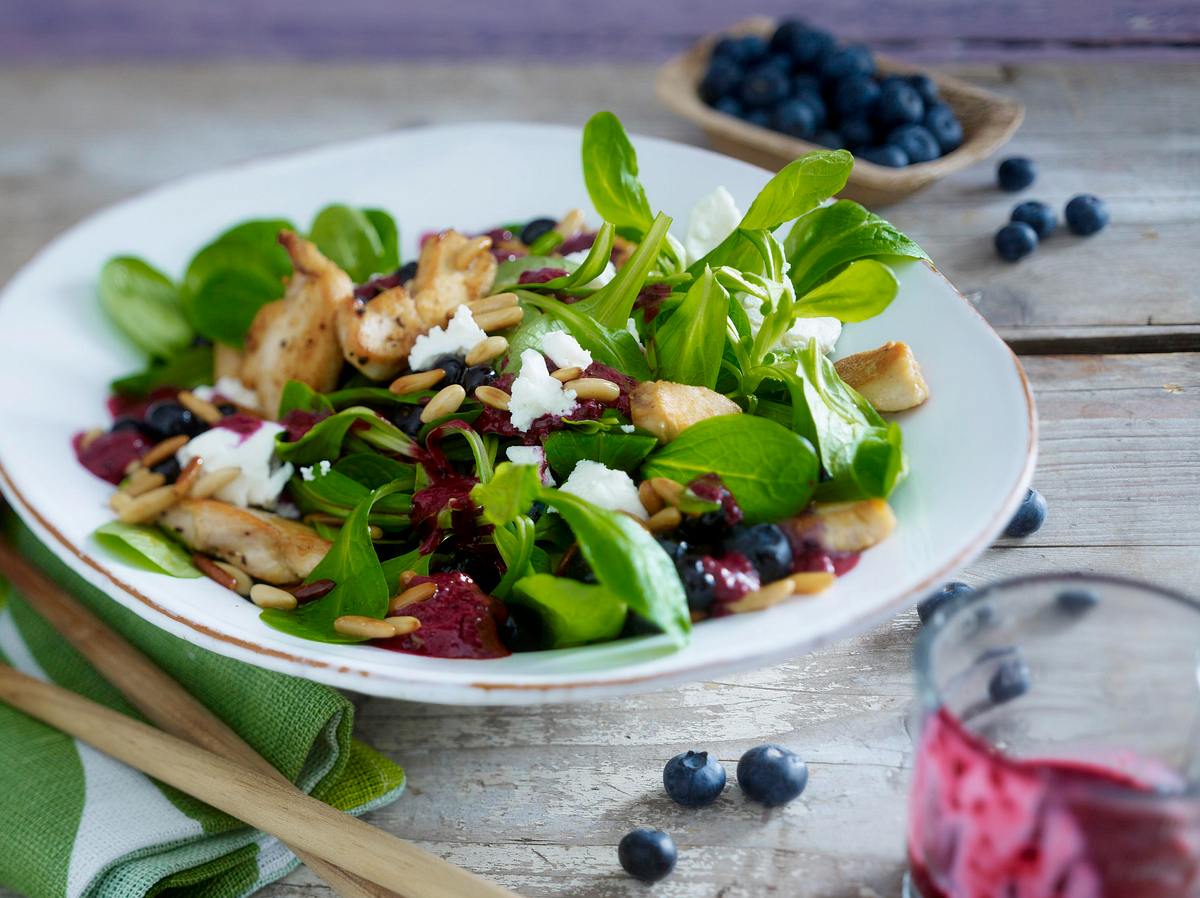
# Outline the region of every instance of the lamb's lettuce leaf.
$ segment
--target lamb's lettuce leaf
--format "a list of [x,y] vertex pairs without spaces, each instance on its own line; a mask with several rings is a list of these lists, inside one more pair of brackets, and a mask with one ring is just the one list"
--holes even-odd
[[550,434],[543,441],[547,462],[556,476],[566,479],[580,460],[589,460],[598,462],[614,470],[635,471],[644,459],[657,445],[656,438],[649,435],[608,430],[589,433],[573,428],[568,428]]
[[619,119],[610,112],[602,111],[592,116],[584,127],[582,145],[582,161],[584,178],[589,195],[596,210],[604,220],[639,235],[647,231],[651,226],[654,216],[638,176],[638,165],[636,153]]
[[159,528],[143,524],[129,524],[114,520],[102,525],[92,533],[96,542],[117,558],[133,566],[178,578],[197,578],[203,575],[193,566],[188,552]]
[[183,310],[179,290],[170,278],[141,259],[127,256],[109,259],[101,270],[98,288],[101,305],[109,319],[132,342],[152,358],[166,360],[192,344],[195,333]]
[[726,325],[730,294],[717,282],[711,269],[707,268],[692,284],[683,301],[663,324],[655,330],[654,347],[658,377],[664,380],[715,388],[726,338]]
[[211,384],[213,380],[213,349],[209,344],[190,347],[179,352],[166,361],[153,360],[143,371],[113,380],[110,386],[113,392],[125,396],[140,397],[145,396],[155,389],[168,386],[186,389],[201,385]]
[[[523,305],[539,309],[544,317],[556,321],[593,355],[594,360],[619,370],[639,380],[649,380],[652,376],[643,352],[636,340],[623,326],[615,327],[606,326],[593,318],[580,308],[584,303],[566,304],[557,299],[523,291],[517,291]],[[540,340],[533,348],[540,349]]]
[[622,329],[632,312],[634,304],[654,267],[672,220],[661,212],[653,219],[637,248],[609,283],[572,307],[581,314],[591,318],[600,325],[613,329]]
[[532,608],[539,616],[542,624],[543,649],[558,649],[615,639],[621,632],[628,613],[628,605],[612,590],[603,584],[588,584],[546,573],[534,573],[517,581],[508,602]]
[[797,300],[793,307],[796,317],[834,317],[845,323],[860,322],[876,316],[885,310],[898,293],[899,283],[890,267],[874,259],[862,259],[851,263],[830,279],[815,287]]

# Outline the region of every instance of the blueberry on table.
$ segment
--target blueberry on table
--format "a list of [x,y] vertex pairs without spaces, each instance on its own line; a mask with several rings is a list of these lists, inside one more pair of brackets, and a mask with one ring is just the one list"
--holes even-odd
[[770,114],[766,109],[758,108],[745,110],[741,118],[749,124],[759,127],[766,128],[770,128]]
[[1036,533],[1044,523],[1047,513],[1047,504],[1041,493],[1035,489],[1029,489],[1016,513],[1005,529],[1004,535],[1013,538],[1024,538]]
[[1055,600],[1057,607],[1063,612],[1073,615],[1080,615],[1090,610],[1099,604],[1100,598],[1094,591],[1081,588],[1070,588],[1062,591],[1056,595]]
[[724,551],[740,553],[752,564],[764,583],[774,582],[789,574],[792,570],[793,552],[791,544],[783,530],[775,524],[764,523],[751,526],[736,525],[724,543]]
[[962,126],[952,109],[945,103],[928,104],[922,124],[933,135],[938,144],[943,155],[957,149],[963,143],[964,135]]
[[884,142],[901,148],[909,158],[911,164],[932,161],[940,156],[940,146],[932,134],[923,126],[915,124],[906,124],[893,129]]
[[1064,215],[1068,226],[1073,233],[1082,236],[1089,236],[1103,229],[1109,223],[1110,215],[1107,204],[1096,196],[1089,194],[1081,194],[1072,198],[1066,205]]
[[974,592],[973,587],[961,581],[949,581],[939,590],[931,594],[917,604],[918,616],[922,623],[927,623],[938,611],[947,606],[949,602],[961,596]]
[[180,435],[194,436],[207,429],[207,424],[175,400],[159,400],[148,405],[144,417],[144,426],[159,440]]
[[876,70],[873,56],[868,48],[862,45],[850,45],[834,52],[825,59],[820,68],[820,76],[825,83],[832,83],[853,75],[872,76]]
[[1040,240],[1044,239],[1054,231],[1057,225],[1057,217],[1053,209],[1047,204],[1033,199],[1019,204],[1012,211],[1010,220],[1014,222],[1022,222],[1030,226],[1035,232]]
[[800,73],[792,76],[791,87],[791,96],[821,96],[821,87],[819,79],[815,76],[809,73]]
[[743,113],[744,109],[741,103],[736,97],[730,96],[724,96],[712,104],[712,108],[719,112],[736,117],[741,117]]
[[877,147],[872,147],[860,152],[861,158],[878,165],[897,168],[909,165],[909,158],[900,147],[893,145],[884,145]]
[[737,43],[736,58],[744,64],[748,65],[756,63],[761,60],[767,55],[769,48],[766,40],[758,35],[750,34],[736,38]]
[[749,799],[770,807],[780,806],[793,800],[803,792],[808,780],[807,765],[798,755],[786,748],[772,743],[750,749],[740,759],[737,768],[738,785]]
[[815,134],[812,141],[820,145],[832,149],[839,149],[844,145],[841,135],[836,131],[829,129],[822,129]]
[[677,860],[677,850],[674,842],[670,835],[658,829],[642,827],[631,831],[622,838],[618,847],[618,858],[622,868],[629,874],[642,882],[651,883],[659,881],[669,875],[674,868]]
[[998,230],[994,238],[994,244],[998,255],[1005,260],[1011,262],[1017,261],[1032,253],[1038,245],[1038,236],[1035,230],[1029,225],[1023,222],[1011,222]]
[[936,83],[928,75],[922,74],[916,74],[908,77],[908,82],[917,92],[921,97],[924,102],[928,105],[938,102],[939,98],[939,93]]
[[528,222],[522,229],[519,236],[521,242],[527,246],[531,245],[541,237],[555,228],[557,223],[555,219],[546,217],[536,218]]
[[797,91],[793,84],[793,92],[790,99],[801,101],[808,105],[813,112],[815,121],[815,125],[818,130],[826,127],[828,120],[828,114],[825,102],[819,91],[815,91],[805,88]]
[[882,125],[889,128],[907,124],[920,123],[925,116],[925,105],[917,91],[904,81],[894,81],[881,88],[877,111],[877,115]]
[[1012,657],[1003,661],[989,680],[988,689],[989,696],[994,704],[1001,704],[1014,700],[1027,692],[1030,687],[1030,672],[1028,666],[1021,658]]
[[787,75],[776,68],[759,66],[748,73],[739,86],[738,97],[747,107],[754,108],[771,107],[786,97],[790,88],[790,83]]
[[738,65],[726,59],[718,57],[712,60],[699,86],[699,94],[702,100],[710,105],[715,103],[721,98],[732,95],[737,89],[743,77],[743,71]]
[[816,70],[823,64],[824,60],[836,50],[836,41],[830,33],[819,29],[808,29],[793,36],[789,42],[787,49],[796,66]]
[[810,30],[810,26],[802,20],[792,18],[782,20],[776,28],[769,42],[769,51],[777,53],[791,54],[793,42],[801,35]]
[[838,82],[833,92],[832,106],[839,117],[844,119],[871,116],[880,102],[881,90],[875,81],[868,76],[859,75],[845,78]]
[[775,130],[793,137],[804,139],[809,139],[816,133],[817,118],[813,109],[805,100],[793,98],[785,100],[776,106],[771,117],[771,124]]
[[997,179],[998,185],[1003,191],[1014,192],[1019,191],[1028,187],[1033,183],[1036,177],[1036,168],[1032,160],[1025,157],[1009,157],[1000,162],[997,169]]
[[870,145],[874,139],[874,130],[869,121],[864,118],[853,118],[841,121],[839,131],[842,144],[852,152]]
[[677,803],[686,807],[704,807],[716,801],[725,787],[727,777],[723,766],[705,752],[689,751],[674,756],[665,766],[663,773],[663,783],[668,796]]
[[714,575],[707,570],[702,557],[688,553],[675,562],[684,589],[690,611],[705,612],[712,606],[716,597],[716,581]]

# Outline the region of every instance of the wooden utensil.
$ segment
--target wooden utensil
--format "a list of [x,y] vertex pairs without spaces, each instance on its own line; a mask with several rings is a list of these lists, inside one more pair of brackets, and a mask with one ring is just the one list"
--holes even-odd
[[[0,570],[18,589],[26,600],[149,720],[165,732],[192,743],[216,755],[233,760],[262,775],[272,779],[298,795],[304,795],[238,735],[157,666],[16,552],[12,545],[0,539]],[[414,898],[431,893],[416,890],[396,892],[343,870],[321,856],[288,843],[288,847],[318,876],[344,898],[396,898],[399,894]],[[495,891],[466,891],[462,894],[501,895],[511,894],[446,863],[450,869],[470,878],[469,886],[487,886]],[[441,864],[445,863],[400,840],[394,840],[401,852]]]

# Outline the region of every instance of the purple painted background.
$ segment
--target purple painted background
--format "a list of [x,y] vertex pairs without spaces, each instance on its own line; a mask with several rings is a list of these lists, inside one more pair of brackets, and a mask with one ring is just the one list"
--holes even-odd
[[606,59],[659,60],[701,36],[751,14],[800,15],[848,40],[864,40],[875,47],[922,59],[1011,60],[1066,56],[1200,58],[1200,2],[1193,0],[826,0],[822,3],[775,0],[539,0],[423,0],[419,3],[375,0],[0,0],[0,62],[39,62],[57,65],[98,60],[251,59],[405,60],[515,58],[589,61]]

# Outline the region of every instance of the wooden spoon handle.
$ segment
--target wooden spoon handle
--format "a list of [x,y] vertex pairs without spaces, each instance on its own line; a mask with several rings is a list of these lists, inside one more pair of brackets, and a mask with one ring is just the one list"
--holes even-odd
[[57,686],[34,679],[0,664],[0,699],[7,703],[129,765],[301,850],[338,859],[338,867],[364,879],[390,888],[409,898],[515,898],[515,894],[335,809],[258,770],[214,754]]

